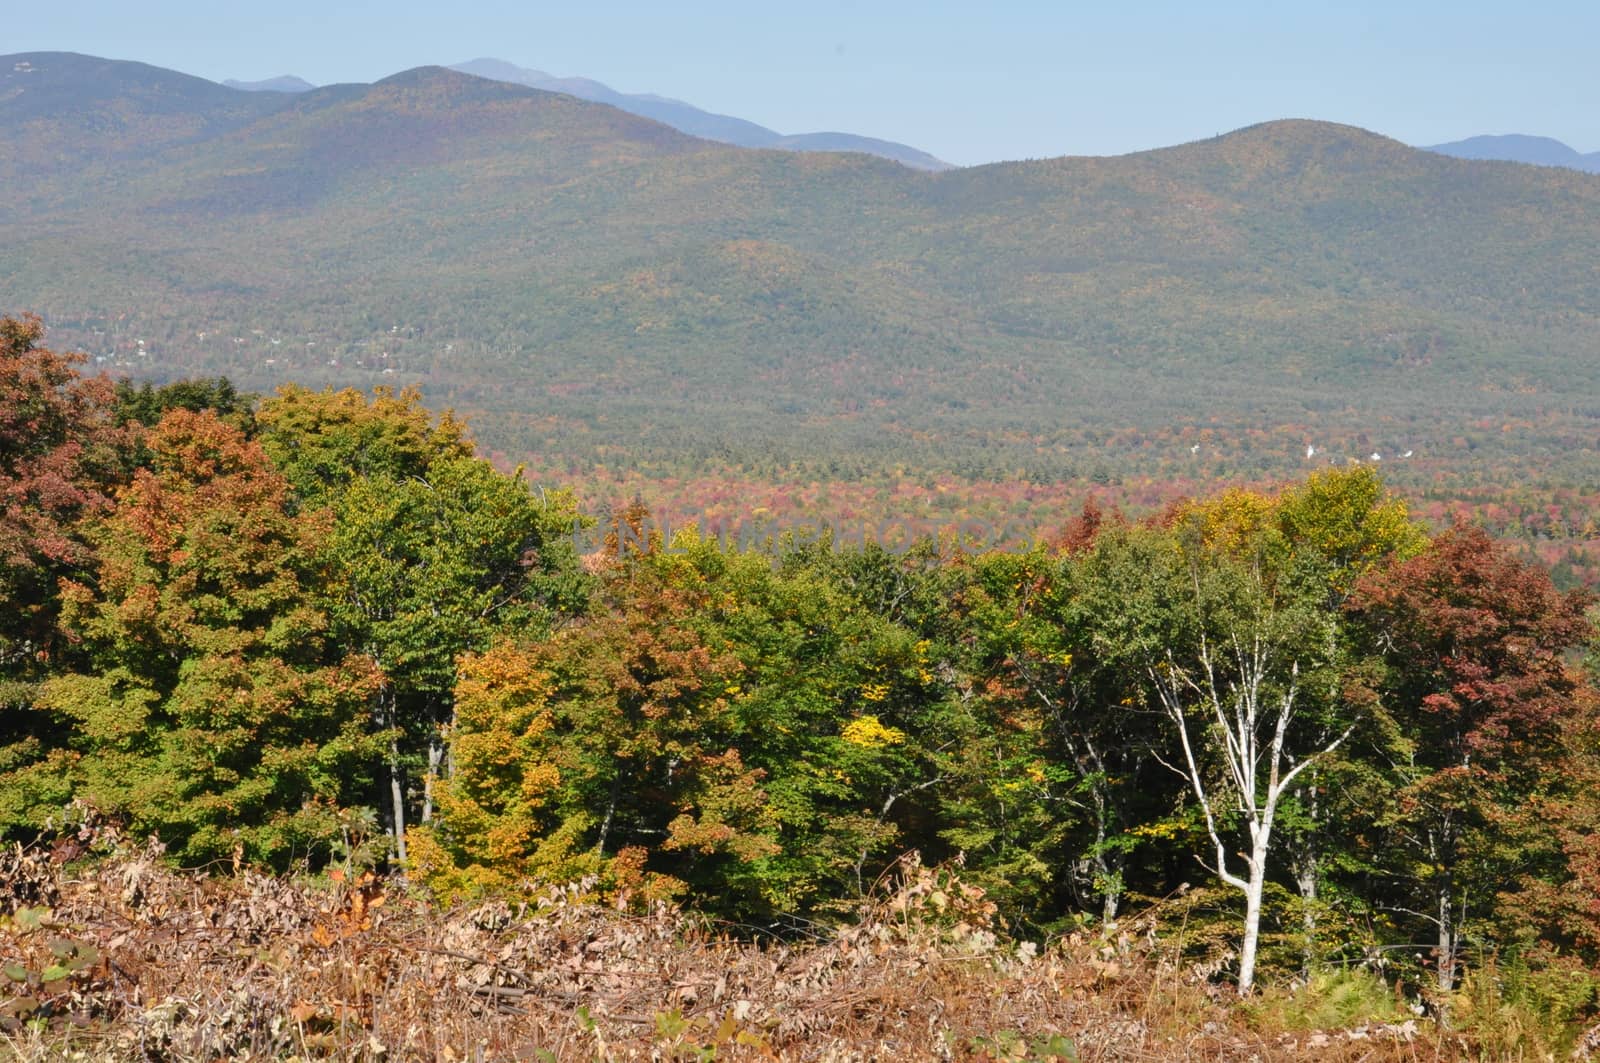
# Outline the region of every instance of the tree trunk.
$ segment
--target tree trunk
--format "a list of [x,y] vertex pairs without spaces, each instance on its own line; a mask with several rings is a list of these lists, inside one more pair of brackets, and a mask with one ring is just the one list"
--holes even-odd
[[431,823],[433,816],[433,792],[444,758],[445,750],[441,732],[435,728],[429,738],[428,759],[428,767],[424,782],[423,803],[421,813],[421,823],[425,825]]
[[1099,861],[1104,882],[1102,914],[1102,924],[1107,926],[1114,922],[1118,914],[1123,887],[1121,869],[1122,861],[1119,853],[1115,868],[1102,857]]
[[1302,902],[1302,925],[1305,941],[1303,948],[1303,972],[1309,976],[1317,956],[1316,941],[1317,919],[1316,906],[1318,898],[1319,874],[1317,855],[1309,839],[1295,872],[1296,883]]
[[1440,990],[1447,993],[1454,991],[1457,972],[1456,956],[1457,942],[1453,909],[1451,877],[1447,875],[1439,888],[1437,897],[1438,913],[1438,965],[1437,980]]
[[607,806],[600,829],[595,849],[596,853],[603,856],[608,842],[616,808],[619,800],[622,781],[622,774],[619,768],[613,776],[611,783]]
[[1317,959],[1316,937],[1317,927],[1317,907],[1320,879],[1320,863],[1316,845],[1319,813],[1317,780],[1314,774],[1304,796],[1310,825],[1301,837],[1300,852],[1294,866],[1295,882],[1302,901],[1302,924],[1305,941],[1303,947],[1303,973],[1309,976]]
[[1119,852],[1114,859],[1107,854],[1108,820],[1108,802],[1104,793],[1105,777],[1102,769],[1097,768],[1097,775],[1092,794],[1095,808],[1095,840],[1093,862],[1097,880],[1095,884],[1102,896],[1102,924],[1108,925],[1115,920],[1119,908],[1122,889],[1121,868],[1122,858]]
[[1255,836],[1249,866],[1249,878],[1245,889],[1246,905],[1243,939],[1241,946],[1238,992],[1240,996],[1248,996],[1253,990],[1258,949],[1270,832],[1270,820],[1264,829],[1252,831]]
[[397,738],[391,738],[389,752],[389,772],[392,808],[392,825],[396,854],[399,861],[404,864],[407,859],[407,849],[405,837],[406,825],[404,799],[404,782]]

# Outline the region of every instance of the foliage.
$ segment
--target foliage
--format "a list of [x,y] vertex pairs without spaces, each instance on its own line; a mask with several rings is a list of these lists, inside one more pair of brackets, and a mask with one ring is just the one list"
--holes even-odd
[[226,376],[212,379],[188,379],[157,386],[147,380],[136,387],[127,377],[117,381],[115,394],[116,416],[119,423],[137,422],[147,427],[154,427],[169,410],[182,409],[197,413],[207,409],[248,436],[253,434],[256,396],[238,391]]
[[389,800],[382,802],[399,856],[406,856],[407,777],[423,779],[423,821],[432,815],[432,780],[441,770],[444,731],[451,727],[457,656],[486,648],[499,630],[543,631],[559,613],[580,608],[585,589],[570,536],[583,525],[567,493],[535,494],[519,473],[507,477],[473,455],[464,427],[447,413],[436,424],[415,391],[376,390],[370,397],[351,390],[315,392],[285,386],[258,411],[263,446],[295,487],[300,504],[330,506],[334,524],[318,555],[325,577],[316,590],[328,612],[334,644],[371,662],[380,678],[370,716],[374,728],[388,735]]
[[668,550],[659,542],[611,555],[591,614],[545,643],[504,644],[464,662],[451,750],[455,770],[441,799],[442,832],[456,859],[495,875],[560,881],[605,868],[612,889],[649,897],[689,890],[717,910],[747,918],[800,911],[862,886],[897,829],[891,816],[901,801],[937,782],[950,727],[937,718],[942,695],[923,646],[838,596],[806,569],[775,573],[768,556],[723,552],[714,544],[686,534]]
[[447,413],[435,425],[417,390],[376,389],[370,397],[354,389],[314,391],[292,383],[281,388],[257,413],[264,448],[301,497],[315,505],[342,487],[373,477],[403,479],[424,473],[436,459],[471,456],[473,450],[462,425]]
[[[84,534],[85,520],[108,511],[115,487],[123,478],[127,434],[118,430],[111,412],[112,385],[105,377],[84,378],[77,368],[83,359],[41,347],[43,328],[37,317],[0,317],[0,607],[0,775],[37,763],[63,739],[58,729],[29,709],[39,683],[73,653],[72,643],[60,638],[58,580],[83,574],[93,563],[94,551]],[[0,829],[16,824],[23,814],[14,792],[0,786]],[[55,797],[65,801],[64,787],[57,785]]]
[[1384,648],[1386,709],[1406,737],[1407,758],[1394,769],[1396,796],[1384,823],[1388,845],[1414,869],[1403,877],[1438,936],[1436,955],[1440,988],[1452,989],[1467,911],[1481,910],[1503,880],[1529,859],[1517,814],[1561,778],[1563,731],[1593,712],[1592,698],[1578,696],[1580,679],[1567,665],[1566,655],[1592,638],[1585,593],[1557,593],[1545,574],[1517,560],[1479,529],[1459,525],[1436,538],[1425,553],[1393,564],[1361,581],[1348,606],[1354,619]]
[[[858,950],[913,939],[978,954],[1013,930],[1172,950],[1153,969],[1201,982],[1261,974],[1260,1027],[1382,1020],[1372,978],[1487,1046],[1543,1023],[1570,1039],[1593,1017],[1600,966],[1595,854],[1600,697],[1577,657],[1595,642],[1586,594],[1558,591],[1542,568],[1475,527],[1428,534],[1368,467],[1325,471],[1275,489],[1237,488],[1172,505],[1140,522],[1093,500],[1043,541],[998,547],[958,526],[886,545],[822,528],[742,542],[725,527],[670,531],[638,503],[613,514],[579,557],[584,521],[569,494],[543,491],[475,456],[461,421],[430,415],[414,392],[284,389],[249,420],[227,421],[231,384],[148,393],[157,421],[122,425],[109,388],[92,389],[30,337],[13,368],[51,367],[54,382],[30,392],[58,424],[35,457],[82,480],[58,510],[28,501],[15,527],[54,528],[64,549],[28,568],[44,654],[18,659],[6,727],[23,736],[0,766],[0,822],[11,838],[56,837],[49,857],[0,857],[1,901],[28,910],[56,903],[49,867],[96,855],[94,834],[115,824],[160,838],[177,860],[239,871],[303,862],[361,898],[312,932],[321,949],[376,928],[380,871],[399,869],[442,902],[537,905],[553,890],[640,913],[683,902],[726,933],[791,942],[843,933],[865,904],[878,921]],[[769,1032],[664,999],[649,1020],[662,1054],[718,1051]],[[989,1020],[943,1045],[1003,1056],[1051,1048],[1044,1031]],[[1104,991],[1124,960],[1101,957],[1090,981]],[[318,1006],[299,1019],[319,1038],[334,1020]],[[18,984],[46,983],[30,958]]]
[[0,592],[7,606],[0,631],[0,663],[7,681],[28,676],[36,665],[47,662],[55,645],[51,607],[55,579],[78,571],[92,555],[79,533],[80,518],[107,510],[119,475],[121,434],[116,431],[110,412],[111,383],[105,377],[84,378],[75,367],[84,360],[39,346],[44,331],[37,317],[0,318]]
[[288,510],[288,485],[257,446],[211,414],[174,410],[163,417],[147,440],[153,467],[140,470],[94,537],[99,554],[94,583],[64,584],[63,625],[84,644],[85,669],[55,676],[43,686],[39,707],[72,724],[70,748],[32,774],[64,773],[84,797],[104,810],[127,814],[138,830],[158,832],[185,860],[202,861],[235,854],[281,863],[328,841],[332,816],[366,747],[358,711],[376,679],[364,661],[333,657],[326,644],[327,616],[308,601],[318,541],[329,531],[325,513],[297,517]]

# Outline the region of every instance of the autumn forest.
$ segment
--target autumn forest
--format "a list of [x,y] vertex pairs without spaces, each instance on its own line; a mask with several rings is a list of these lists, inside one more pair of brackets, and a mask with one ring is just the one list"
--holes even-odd
[[[47,922],[85,900],[96,866],[145,869],[94,895],[132,922],[140,890],[247,890],[297,882],[324,914],[300,947],[366,967],[405,904],[425,913],[409,940],[470,910],[460,933],[507,942],[529,908],[626,920],[677,919],[650,957],[708,948],[737,970],[749,951],[828,950],[925,950],[1001,996],[1095,963],[1094,987],[1146,972],[1142,1037],[1158,1038],[1151,1000],[1186,1000],[1269,1056],[1315,1025],[1374,1023],[1445,1058],[1534,1043],[1570,1052],[1594,1022],[1600,969],[1600,710],[1588,592],[1558,589],[1539,562],[1468,522],[1423,522],[1369,465],[1325,469],[1269,487],[1196,493],[1138,513],[1090,501],[1029,542],[996,546],[950,531],[892,545],[795,535],[744,548],[687,524],[667,533],[641,502],[599,514],[479,455],[467,426],[411,390],[319,390],[288,384],[259,399],[216,377],[140,386],[88,373],[81,358],[51,349],[38,318],[0,320],[0,693],[0,832],[13,845],[3,875],[6,1034],[57,1044],[122,1021],[109,1001],[134,962],[81,925]],[[823,1036],[679,991],[630,1043],[584,985],[543,1036],[615,1040],[592,1054],[755,1058]],[[1014,1005],[1009,1024],[940,1035],[974,1058],[1096,1058],[1094,1030]],[[385,1037],[369,984],[345,1012],[306,1003],[286,1030],[357,1059],[347,1026]],[[479,973],[472,1005],[534,1008],[538,984],[457,944],[428,946]],[[1192,999],[1158,984],[1166,969],[1187,972]],[[27,967],[53,925],[51,966]],[[909,974],[868,980],[886,995]]]

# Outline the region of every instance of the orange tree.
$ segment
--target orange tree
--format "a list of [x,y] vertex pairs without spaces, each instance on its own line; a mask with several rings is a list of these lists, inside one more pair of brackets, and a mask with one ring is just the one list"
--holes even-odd
[[83,665],[44,683],[39,706],[71,726],[70,745],[30,775],[67,777],[77,793],[108,813],[126,815],[135,830],[156,833],[185,861],[198,862],[234,853],[278,864],[332,840],[340,812],[370,754],[360,712],[376,681],[370,666],[358,659],[341,660],[327,641],[328,616],[313,603],[317,549],[330,530],[326,512],[291,513],[289,485],[260,448],[212,413],[168,412],[146,439],[150,463],[119,496],[115,511],[92,532],[97,556],[90,579],[65,585],[63,626],[82,647]]

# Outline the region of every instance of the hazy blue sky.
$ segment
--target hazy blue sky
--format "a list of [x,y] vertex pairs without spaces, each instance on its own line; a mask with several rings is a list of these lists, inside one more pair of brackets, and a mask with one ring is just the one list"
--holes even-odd
[[409,67],[491,56],[560,75],[585,74],[625,91],[653,91],[789,132],[834,129],[904,141],[957,163],[1066,154],[1107,154],[1177,143],[1277,117],[1309,117],[1354,123],[1413,143],[1434,143],[1479,133],[1520,132],[1558,137],[1582,151],[1600,150],[1600,1],[1274,2],[971,3],[822,1],[760,8],[758,2],[521,2],[390,0],[381,3],[287,0],[241,6],[212,0],[6,0],[0,51],[66,50],[145,61],[216,79],[296,74],[314,82],[369,81]]

